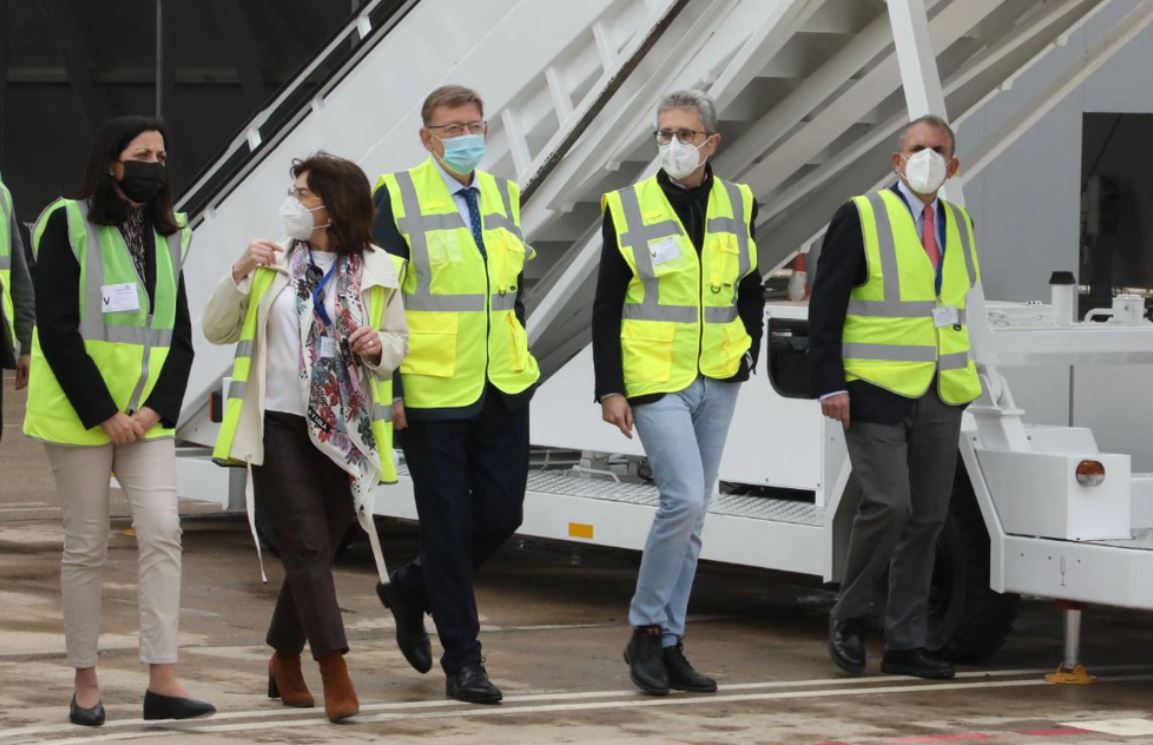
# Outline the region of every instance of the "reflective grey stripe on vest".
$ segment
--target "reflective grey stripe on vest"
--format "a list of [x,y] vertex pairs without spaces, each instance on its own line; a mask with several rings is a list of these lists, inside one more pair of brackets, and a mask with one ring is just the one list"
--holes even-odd
[[505,228],[523,242],[523,235],[520,227],[515,224],[511,207],[511,182],[503,179],[494,179],[503,204],[504,214],[489,214],[484,216],[484,230],[491,230]]
[[877,233],[878,247],[883,278],[883,297],[885,301],[899,301],[901,296],[896,249],[892,226],[884,199],[879,192],[872,192],[867,197],[873,209]]
[[[250,340],[242,340],[237,343],[234,358],[234,370],[236,361],[242,359],[251,359],[254,348],[254,341]],[[226,397],[242,399],[246,388],[246,382],[238,379],[233,378],[230,382]]]
[[843,346],[843,358],[850,359],[904,362],[925,362],[932,363],[937,361],[937,351],[935,347],[908,345],[899,345],[847,342]]
[[246,382],[234,379],[229,382],[227,394],[227,399],[236,399],[241,400],[244,398],[246,390]]
[[491,309],[494,311],[507,311],[514,310],[517,296],[516,293],[499,293],[491,296]]
[[954,353],[941,356],[938,365],[938,369],[942,371],[964,369],[968,366],[969,360],[969,356],[967,352]]
[[7,271],[11,269],[11,257],[8,255],[0,255],[0,271]]
[[977,275],[973,255],[973,247],[971,243],[968,221],[963,218],[963,212],[954,209],[951,204],[942,200],[944,206],[947,213],[957,227],[961,238],[966,267],[968,275],[970,289],[976,285]]
[[373,417],[374,421],[392,422],[393,411],[391,402],[388,403],[374,403],[373,410]]
[[642,303],[625,303],[623,307],[623,319],[646,320],[688,323],[696,323],[699,316],[697,306],[663,305],[659,303],[659,279],[655,272],[649,247],[649,241],[656,239],[681,236],[682,230],[677,220],[666,220],[650,225],[644,225],[636,189],[629,187],[618,192],[628,230],[620,233],[620,246],[631,248],[637,273],[644,286],[644,298]]
[[[865,317],[900,318],[913,318],[918,319],[931,315],[936,303],[932,301],[897,301],[893,302],[850,299],[847,314]],[[957,309],[958,315],[958,323],[962,324],[966,322],[966,309]]]
[[406,310],[458,312],[480,312],[485,310],[485,297],[480,294],[432,294],[431,289],[432,272],[428,244],[428,231],[443,230],[468,229],[458,211],[445,214],[424,215],[410,171],[395,173],[405,216],[398,221],[398,229],[409,236],[410,262],[416,269],[417,283],[416,292],[403,296]]
[[[72,228],[83,227],[87,238],[85,261],[84,311],[79,330],[84,340],[153,346],[170,346],[173,334],[171,329],[151,329],[152,318],[150,314],[148,327],[105,325],[102,303],[102,289],[105,283],[104,268],[100,238],[100,226],[93,225],[88,222],[88,203],[80,199],[77,204],[82,226],[69,226],[70,233],[75,232]],[[166,239],[174,274],[174,286],[179,287],[179,275],[183,261],[181,246],[183,231],[179,230]],[[142,284],[145,278],[140,278]]]
[[733,305],[727,306],[705,306],[705,319],[707,323],[716,324],[723,324],[732,322],[736,320],[738,316],[737,308]]
[[724,181],[720,181],[729,196],[733,217],[711,218],[707,223],[707,233],[720,233],[727,232],[733,234],[737,239],[739,254],[739,268],[738,278],[744,278],[752,269],[749,253],[749,239],[748,226],[744,219],[744,195],[738,185]]
[[236,343],[235,358],[251,357],[254,349],[254,340],[243,340]]

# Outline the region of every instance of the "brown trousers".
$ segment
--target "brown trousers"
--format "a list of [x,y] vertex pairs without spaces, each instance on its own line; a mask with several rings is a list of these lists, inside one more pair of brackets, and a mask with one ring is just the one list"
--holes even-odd
[[305,418],[289,414],[267,411],[264,426],[265,465],[252,468],[256,508],[264,523],[270,526],[286,573],[266,637],[267,644],[283,654],[299,654],[307,641],[314,659],[335,650],[346,654],[348,646],[332,573],[333,559],[356,515],[348,474],[314,446],[309,438]]

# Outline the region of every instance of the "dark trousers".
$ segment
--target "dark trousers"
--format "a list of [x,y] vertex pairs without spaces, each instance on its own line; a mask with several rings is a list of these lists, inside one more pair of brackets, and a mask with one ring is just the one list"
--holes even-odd
[[456,674],[463,666],[480,663],[479,623],[473,584],[474,573],[520,525],[527,478],[529,437],[529,410],[527,404],[510,408],[502,397],[490,391],[478,416],[462,420],[410,420],[400,439],[413,483],[419,520],[420,552],[417,559],[396,571],[392,582],[405,597],[420,604],[431,613],[444,649],[441,664],[446,674]]
[[892,425],[853,421],[845,436],[853,473],[862,488],[862,498],[853,522],[841,591],[831,616],[843,620],[869,615],[884,592],[883,579],[888,570],[887,603],[885,613],[886,648],[890,650],[912,649],[926,646],[928,599],[935,557],[935,542],[946,518],[953,488],[963,408],[943,404],[934,387],[913,403],[903,423]]
[[356,515],[348,474],[315,447],[309,438],[304,417],[269,411],[265,416],[265,466],[253,466],[255,502],[262,518],[271,528],[286,573],[266,637],[267,643],[277,651],[288,654],[300,654],[307,639],[314,659],[334,651],[347,652],[348,646],[332,575],[333,558]]

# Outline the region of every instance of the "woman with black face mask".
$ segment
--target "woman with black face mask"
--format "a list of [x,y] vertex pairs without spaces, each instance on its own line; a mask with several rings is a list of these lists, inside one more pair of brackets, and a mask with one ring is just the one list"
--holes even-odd
[[212,714],[212,705],[192,699],[175,675],[181,575],[181,534],[176,491],[174,433],[193,358],[189,315],[181,268],[192,236],[183,216],[174,214],[167,170],[167,136],[160,122],[136,115],[108,121],[96,140],[83,184],[76,197],[57,200],[42,213],[33,232],[37,324],[33,342],[25,434],[44,442],[54,472],[65,527],[61,579],[67,661],[76,673],[69,720],[78,725],[99,726],[106,719],[95,669],[101,616],[101,585],[109,538],[109,483],[113,472],[131,507],[139,561],[140,658],[150,669],[142,716],[146,719],[181,719]]

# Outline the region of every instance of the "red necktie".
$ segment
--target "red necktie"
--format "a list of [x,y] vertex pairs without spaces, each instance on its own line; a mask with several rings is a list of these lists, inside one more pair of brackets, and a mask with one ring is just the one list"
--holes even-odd
[[922,241],[924,249],[934,269],[938,269],[941,257],[940,249],[938,245],[935,227],[935,212],[932,205],[925,205],[923,213],[923,224]]

